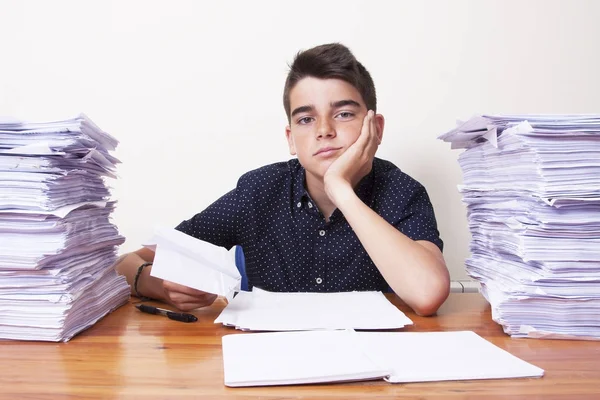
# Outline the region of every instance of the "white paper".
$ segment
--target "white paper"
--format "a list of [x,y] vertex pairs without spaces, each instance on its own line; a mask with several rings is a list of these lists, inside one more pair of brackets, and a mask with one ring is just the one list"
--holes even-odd
[[221,323],[245,330],[266,331],[284,331],[326,329],[396,329],[413,324],[411,320],[395,306],[387,300],[381,292],[300,293],[274,293],[255,288],[250,292],[241,292],[233,299],[214,322]]
[[0,150],[0,154],[15,154],[38,155],[63,155],[66,153],[52,150],[47,143],[41,142],[35,142],[26,145],[6,150]]
[[467,149],[458,156],[465,183],[459,189],[467,206],[468,221],[471,234],[470,256],[465,262],[469,276],[481,283],[482,293],[491,302],[493,319],[503,326],[505,333],[518,337],[600,339],[600,172],[600,115],[491,115],[472,118],[439,138],[452,143],[452,147]]
[[360,337],[363,349],[374,361],[390,368],[393,372],[386,380],[392,383],[484,379],[491,379],[529,377],[539,377],[543,375],[543,370],[520,359],[493,344],[471,331],[458,331],[456,332],[390,332],[355,333]]
[[255,386],[331,382],[384,378],[390,383],[533,377],[542,377],[543,370],[520,359],[501,349],[472,332],[412,332],[360,333],[350,330],[316,331],[240,334],[224,336],[222,340],[225,386]]
[[222,339],[225,385],[233,387],[240,386],[261,386],[359,380],[378,379],[388,375],[390,371],[372,362],[370,358],[356,347],[356,340],[352,332],[338,331],[315,331],[311,332],[294,332],[226,335]]
[[146,246],[155,249],[156,253],[151,271],[152,276],[170,281],[206,292],[228,297],[232,295],[233,291],[239,290],[241,283],[241,276],[235,264],[235,256],[234,252],[197,239],[171,228],[156,228],[153,237]]
[[131,290],[124,276],[119,276],[114,269],[117,247],[125,241],[109,218],[115,207],[115,202],[108,201],[110,192],[104,177],[114,177],[115,164],[119,161],[108,153],[119,142],[102,131],[83,115],[66,121],[33,123],[4,118],[0,119],[0,339],[66,341],[110,312],[128,301]]

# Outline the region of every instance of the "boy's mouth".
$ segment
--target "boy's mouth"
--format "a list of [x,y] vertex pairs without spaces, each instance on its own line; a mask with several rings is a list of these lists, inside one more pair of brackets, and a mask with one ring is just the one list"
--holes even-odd
[[336,152],[342,148],[340,147],[326,147],[319,149],[315,154],[314,152],[313,156],[321,155],[322,156],[328,156],[335,153]]

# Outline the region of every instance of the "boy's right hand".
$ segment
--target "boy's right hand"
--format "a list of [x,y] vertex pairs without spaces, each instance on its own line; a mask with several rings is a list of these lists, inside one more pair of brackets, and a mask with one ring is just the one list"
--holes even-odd
[[211,305],[215,301],[218,295],[209,293],[195,289],[169,281],[163,280],[164,300],[182,311],[189,311],[194,309]]

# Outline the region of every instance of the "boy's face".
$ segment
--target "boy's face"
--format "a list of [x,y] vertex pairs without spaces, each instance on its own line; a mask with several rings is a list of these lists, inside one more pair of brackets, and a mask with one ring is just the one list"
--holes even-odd
[[302,166],[315,178],[322,180],[327,168],[356,141],[360,134],[364,119],[368,111],[362,97],[356,88],[343,80],[335,79],[322,79],[307,77],[300,80],[290,92],[290,124],[286,129],[286,136],[289,144],[290,154],[297,156]]

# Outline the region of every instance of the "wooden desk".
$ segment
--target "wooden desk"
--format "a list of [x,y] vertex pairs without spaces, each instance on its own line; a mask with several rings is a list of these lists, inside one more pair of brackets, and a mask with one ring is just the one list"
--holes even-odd
[[491,320],[489,306],[479,294],[452,294],[436,317],[426,318],[418,317],[404,306],[393,300],[415,322],[405,331],[437,331],[472,330],[515,355],[544,369],[544,378],[399,384],[391,384],[381,381],[316,385],[252,388],[228,388],[224,386],[221,346],[221,336],[237,331],[212,323],[224,306],[221,300],[209,308],[196,311],[199,322],[188,324],[172,321],[164,317],[141,313],[131,305],[126,305],[67,343],[48,343],[0,341],[0,397],[13,399],[97,398],[170,398],[181,397],[219,399],[230,398],[292,399],[304,398],[375,399],[442,397],[447,398],[542,398],[547,399],[600,398],[600,342],[512,339],[503,333],[500,326]]

